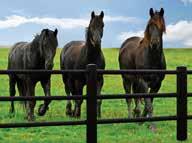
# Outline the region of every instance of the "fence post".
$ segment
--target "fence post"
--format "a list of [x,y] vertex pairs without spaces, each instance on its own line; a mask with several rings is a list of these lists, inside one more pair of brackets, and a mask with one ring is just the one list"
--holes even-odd
[[181,67],[177,67],[178,74],[177,75],[177,140],[178,140],[182,141],[187,139],[187,68],[183,66],[179,66]]
[[87,143],[97,143],[97,87],[96,82],[97,76],[96,65],[94,64],[90,64],[88,65],[87,66],[87,98],[87,130],[86,128],[87,136]]

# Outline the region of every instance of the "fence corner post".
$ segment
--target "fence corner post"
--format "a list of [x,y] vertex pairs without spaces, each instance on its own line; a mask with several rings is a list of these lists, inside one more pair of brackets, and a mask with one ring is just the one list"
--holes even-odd
[[187,68],[184,66],[181,66],[177,67],[177,98],[177,140],[183,141],[187,139]]
[[87,66],[87,108],[86,106],[87,112],[87,130],[86,128],[87,135],[87,143],[97,143],[97,87],[96,83],[97,77],[97,70],[96,72],[97,66],[94,64],[90,64],[88,65]]

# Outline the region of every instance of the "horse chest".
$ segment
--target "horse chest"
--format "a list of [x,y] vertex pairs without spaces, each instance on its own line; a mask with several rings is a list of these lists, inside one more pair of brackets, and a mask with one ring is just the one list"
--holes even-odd
[[157,51],[154,51],[150,50],[149,46],[148,48],[146,48],[143,54],[142,62],[143,64],[143,68],[146,69],[161,69],[163,67],[162,56],[163,54]]
[[41,58],[40,57],[38,54],[33,54],[29,55],[26,55],[25,59],[26,58],[24,61],[25,61],[25,68],[28,69],[44,69],[45,68],[44,64],[45,66],[45,60],[44,60]]
[[100,55],[96,57],[91,59],[90,61],[88,58],[84,57],[85,58],[80,58],[76,63],[74,69],[86,69],[86,66],[89,64],[96,64],[97,66],[97,68],[102,69],[106,68],[105,67],[105,62],[103,57],[102,59],[102,55],[101,57]]

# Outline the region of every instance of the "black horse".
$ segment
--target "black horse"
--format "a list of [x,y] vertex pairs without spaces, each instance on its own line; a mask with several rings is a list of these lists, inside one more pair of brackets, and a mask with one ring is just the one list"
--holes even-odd
[[[36,36],[33,41],[29,43],[25,42],[20,42],[15,44],[10,51],[8,58],[8,70],[20,70],[20,69],[24,70],[29,69],[33,70],[42,69],[51,70],[53,67],[53,61],[58,43],[57,38],[57,28],[54,32],[48,29],[43,29],[40,35],[36,35]],[[45,95],[46,96],[50,96],[50,74],[30,74],[10,74],[9,76],[10,96],[15,96],[16,91],[15,88],[16,82],[18,87],[19,95],[22,96],[34,96],[35,94],[35,86],[38,81],[40,81],[44,91]],[[35,103],[36,103],[34,100],[32,101],[25,102],[25,105],[27,113],[27,118],[29,121],[34,120],[34,111]],[[41,116],[45,114],[47,110],[50,103],[51,102],[47,100],[43,102],[45,103],[40,105],[38,113]],[[11,101],[11,105],[10,112],[14,114],[14,103],[15,102]]]
[[[136,37],[132,37],[127,39],[122,45],[120,49],[119,57],[119,61],[120,69],[166,69],[166,63],[164,54],[163,49],[163,41],[162,37],[164,32],[166,31],[165,27],[164,16],[164,11],[162,7],[159,12],[157,11],[154,12],[152,8],[151,8],[149,14],[150,12],[150,20],[149,20],[144,34],[144,38]],[[134,93],[147,93],[149,88],[150,88],[150,93],[157,93],[159,90],[161,86],[162,80],[164,79],[164,75],[161,75],[151,74],[147,76],[140,76],[122,75],[124,88],[126,93],[130,93],[131,91],[131,87]],[[143,114],[143,116],[151,117],[153,109],[152,105],[153,99],[146,98],[145,101],[145,108]],[[134,112],[136,116],[140,116],[141,111],[140,110],[140,99],[135,99],[135,102],[136,106]],[[131,99],[127,99],[128,110],[129,116],[130,117],[132,116],[131,105]]]
[[[60,66],[62,70],[67,69],[85,69],[87,64],[96,64],[98,69],[104,69],[105,67],[105,62],[103,54],[101,48],[101,41],[103,34],[104,23],[103,21],[104,15],[103,10],[99,15],[95,15],[94,11],[91,14],[91,18],[90,23],[87,29],[86,30],[86,41],[73,41],[66,44],[62,50],[60,57]],[[70,94],[75,95],[82,95],[83,91],[83,88],[86,83],[86,75],[81,76],[81,75],[64,74],[63,77],[63,81],[65,85],[65,91],[68,97]],[[68,101],[66,107],[66,115],[77,117],[80,117],[81,113],[81,105],[83,101],[81,100],[76,100],[75,103],[75,107],[73,111],[71,110],[72,106],[71,101]],[[101,91],[101,89],[103,85],[103,76],[98,76],[97,79],[97,94],[99,95]],[[97,106],[98,116],[100,116],[101,104],[101,100],[98,100]]]

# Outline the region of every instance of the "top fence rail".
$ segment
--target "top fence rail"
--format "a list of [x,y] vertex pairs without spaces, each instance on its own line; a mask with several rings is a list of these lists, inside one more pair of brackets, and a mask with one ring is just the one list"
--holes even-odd
[[[179,73],[179,71],[175,70],[164,70],[150,69],[132,70],[104,70],[98,69],[96,70],[98,74],[106,74],[104,75],[111,74],[130,74],[134,75],[151,74],[171,74],[175,75]],[[74,70],[0,70],[0,74],[37,74],[41,73],[54,74],[59,74],[74,73],[83,74],[89,72],[86,70],[76,69]],[[192,70],[188,70],[187,73],[188,74],[192,74]]]
[[0,74],[37,74],[41,73],[54,74],[60,74],[71,73],[75,73],[82,74],[87,72],[87,70],[0,70]]

